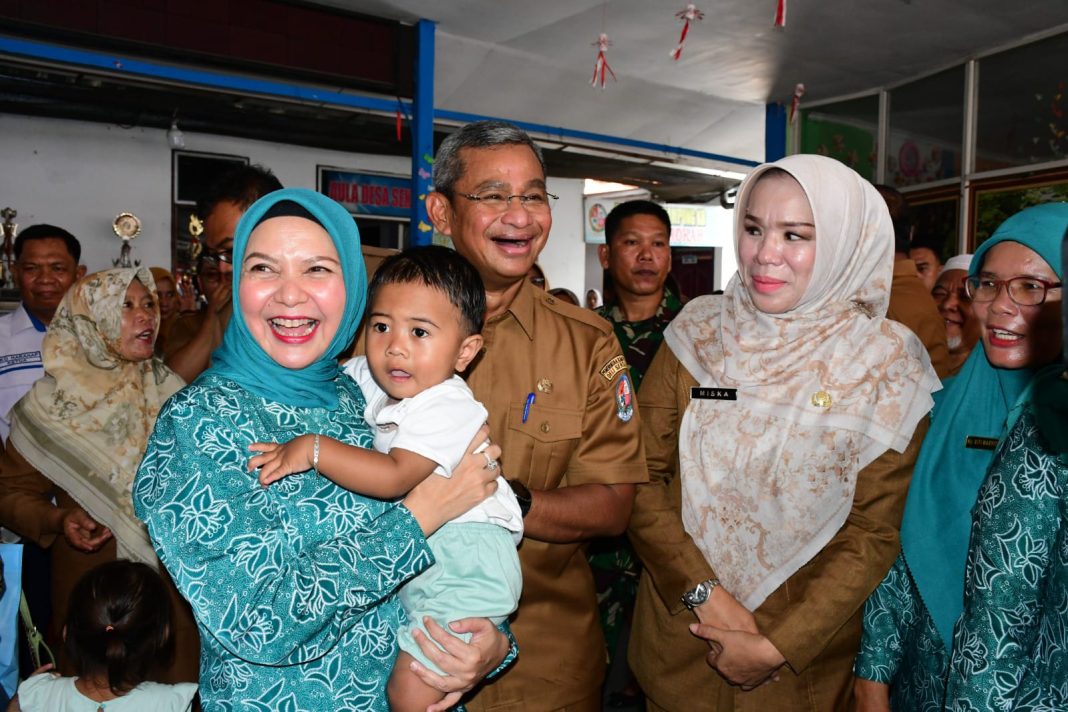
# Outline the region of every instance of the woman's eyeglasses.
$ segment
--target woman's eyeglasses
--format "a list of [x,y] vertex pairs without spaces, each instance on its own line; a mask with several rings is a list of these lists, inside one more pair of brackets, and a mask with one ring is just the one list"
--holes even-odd
[[997,280],[980,276],[972,276],[965,279],[965,289],[969,297],[975,302],[991,302],[996,298],[1002,287],[1006,289],[1011,300],[1019,306],[1036,306],[1044,303],[1049,290],[1063,287],[1061,282],[1052,282],[1032,277],[1017,277],[1006,280]]
[[460,196],[488,210],[496,212],[504,212],[510,207],[512,199],[516,199],[525,210],[532,213],[542,213],[550,211],[558,196],[541,190],[535,190],[520,194],[507,195],[493,190],[477,194],[471,194],[459,193]]

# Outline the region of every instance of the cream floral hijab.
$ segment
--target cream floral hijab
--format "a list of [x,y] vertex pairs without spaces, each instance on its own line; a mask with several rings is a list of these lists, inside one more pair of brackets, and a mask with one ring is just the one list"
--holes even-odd
[[941,387],[920,340],[907,328],[886,319],[893,264],[893,228],[884,201],[870,184],[840,162],[822,156],[798,155],[756,168],[744,182],[736,204],[735,249],[756,179],[771,168],[780,168],[796,178],[813,208],[817,246],[814,270],[808,289],[794,308],[780,315],[757,310],[737,274],[722,295],[692,300],[664,332],[667,345],[703,388],[737,389],[736,400],[692,399],[683,417],[679,437],[683,524],[730,593],[751,610],[819,552],[842,526],[851,508],[858,472],[888,449],[905,450],[918,422],[932,407],[931,393]]
[[103,270],[78,280],[66,293],[45,336],[42,349],[45,374],[12,409],[10,442],[36,469],[70,494],[94,519],[110,528],[117,540],[118,556],[155,564],[156,558],[142,523],[134,516],[130,491],[133,479],[158,413],[164,401],[185,383],[157,358],[134,362],[123,359],[118,352],[125,293],[134,279],[141,280],[155,299],[155,284],[148,268]]

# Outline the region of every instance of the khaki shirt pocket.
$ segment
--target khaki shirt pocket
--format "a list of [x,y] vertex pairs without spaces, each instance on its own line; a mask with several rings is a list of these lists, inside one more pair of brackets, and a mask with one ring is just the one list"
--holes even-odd
[[572,455],[582,435],[583,412],[542,406],[536,403],[531,405],[525,422],[523,422],[524,403],[514,403],[509,406],[507,425],[508,429],[502,446],[506,465],[505,476],[524,482],[530,489],[545,490],[557,488],[566,473]]

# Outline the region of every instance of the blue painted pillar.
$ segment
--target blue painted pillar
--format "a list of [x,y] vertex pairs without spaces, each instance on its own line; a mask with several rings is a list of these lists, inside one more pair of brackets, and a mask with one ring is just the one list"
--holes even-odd
[[787,107],[781,103],[768,103],[766,107],[765,138],[765,162],[771,162],[786,156],[787,129]]
[[425,198],[431,187],[434,147],[433,142],[435,22],[423,19],[416,24],[416,48],[414,90],[411,127],[412,143],[412,189],[410,246],[425,245],[432,243],[433,230],[426,211]]

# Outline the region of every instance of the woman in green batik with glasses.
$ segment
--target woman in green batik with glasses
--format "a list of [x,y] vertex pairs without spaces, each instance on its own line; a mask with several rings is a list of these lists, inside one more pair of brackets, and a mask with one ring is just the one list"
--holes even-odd
[[[997,541],[974,539],[972,513],[981,518],[1006,512],[988,481],[980,495],[980,487],[999,462],[1008,461],[1006,434],[1018,423],[1037,371],[1053,363],[1060,353],[1061,278],[1060,243],[1068,224],[1068,202],[1031,207],[1007,219],[975,253],[966,285],[981,329],[982,348],[975,348],[958,375],[945,382],[946,388],[935,396],[932,422],[915,468],[902,525],[902,554],[865,606],[864,636],[856,664],[858,711],[936,712],[946,705],[946,680],[952,656],[955,668],[962,666],[961,654],[970,658],[980,643],[971,634],[966,642],[955,627],[963,611],[973,613],[989,589],[976,576],[978,569],[970,562],[966,580],[965,562],[969,551],[983,551]],[[1028,527],[1026,523],[1009,544],[1008,567],[1025,565],[1028,554],[1020,549]],[[967,668],[978,674],[985,662]]]

